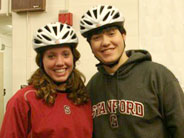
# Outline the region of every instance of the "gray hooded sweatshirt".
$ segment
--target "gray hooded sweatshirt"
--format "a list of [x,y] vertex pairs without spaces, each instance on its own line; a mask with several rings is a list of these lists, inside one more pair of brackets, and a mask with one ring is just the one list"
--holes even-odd
[[151,55],[147,51],[141,50],[126,51],[129,58],[123,65],[122,64],[119,68],[114,74],[109,75],[105,70],[102,65],[97,65],[98,71],[91,79],[88,83],[87,87],[92,101],[93,114],[94,126],[94,138],[184,138],[184,94],[180,86],[178,81],[174,75],[165,67],[157,63],[151,61]]

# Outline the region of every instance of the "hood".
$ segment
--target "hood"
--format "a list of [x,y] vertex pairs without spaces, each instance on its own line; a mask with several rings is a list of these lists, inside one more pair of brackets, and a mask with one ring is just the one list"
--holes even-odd
[[[117,74],[117,73],[122,75],[123,74],[127,73],[135,66],[141,63],[141,62],[148,61],[152,61],[152,60],[151,56],[149,52],[145,50],[129,50],[127,51],[126,52],[127,56],[129,57],[127,61],[119,67],[119,68],[115,73],[114,75]],[[108,74],[105,70],[103,66],[103,65],[98,64],[97,67],[98,71],[104,74],[108,75]]]

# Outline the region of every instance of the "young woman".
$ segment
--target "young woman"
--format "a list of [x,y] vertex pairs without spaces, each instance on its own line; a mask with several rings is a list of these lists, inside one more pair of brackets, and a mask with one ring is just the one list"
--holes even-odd
[[80,58],[80,54],[76,48],[78,43],[78,39],[75,32],[72,27],[67,25],[57,22],[55,23],[50,23],[45,26],[40,28],[35,35],[33,43],[34,49],[37,53],[36,62],[39,67],[31,77],[28,82],[28,86],[20,90],[10,99],[8,103],[6,112],[0,133],[1,138],[92,138],[92,120],[91,107],[84,83],[84,76],[76,68],[76,62]]

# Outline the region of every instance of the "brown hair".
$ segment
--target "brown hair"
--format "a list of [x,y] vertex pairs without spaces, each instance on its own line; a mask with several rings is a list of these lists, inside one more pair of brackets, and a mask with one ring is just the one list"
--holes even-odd
[[[44,100],[44,102],[51,105],[55,103],[55,99],[57,95],[57,86],[54,82],[44,71],[42,63],[42,57],[45,50],[38,53],[37,54],[36,58],[36,62],[39,67],[34,73],[28,81],[29,86],[30,85],[33,85],[37,90],[36,95],[37,97]],[[67,96],[74,104],[78,105],[83,104],[88,102],[89,98],[84,82],[85,82],[85,77],[80,71],[75,68],[76,61],[79,60],[80,56],[80,54],[76,48],[72,48],[71,47],[74,58],[74,68],[68,79],[66,83],[66,87],[67,91],[69,91]]]

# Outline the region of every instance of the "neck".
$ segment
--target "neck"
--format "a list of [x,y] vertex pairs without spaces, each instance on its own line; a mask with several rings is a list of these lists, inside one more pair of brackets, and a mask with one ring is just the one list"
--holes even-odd
[[112,68],[104,65],[105,70],[110,74],[112,74],[116,72],[120,66],[124,64],[128,59],[128,55],[127,57],[125,50],[123,53],[123,54],[120,59],[118,64],[112,67]]
[[56,89],[60,91],[65,91],[66,89],[66,83],[61,83],[63,84],[57,85]]

